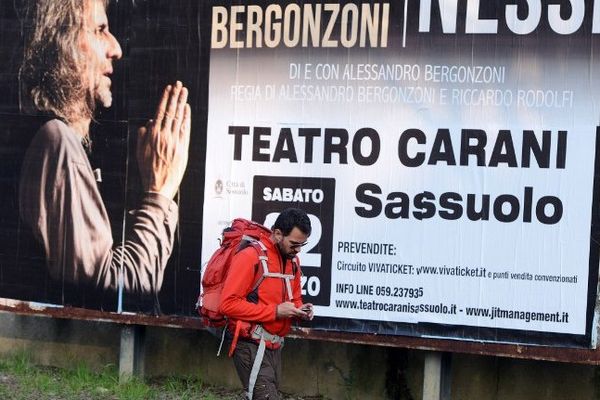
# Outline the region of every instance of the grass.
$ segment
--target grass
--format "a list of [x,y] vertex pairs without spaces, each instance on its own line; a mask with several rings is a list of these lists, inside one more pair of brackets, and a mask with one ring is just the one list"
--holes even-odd
[[9,357],[0,359],[0,399],[13,400],[40,399],[64,400],[69,399],[144,400],[148,399],[167,400],[184,400],[188,399],[219,400],[232,399],[236,398],[233,392],[221,390],[204,385],[200,377],[173,378],[173,377],[147,382],[134,378],[125,383],[119,383],[118,371],[114,365],[109,365],[98,371],[93,371],[83,365],[76,365],[68,369],[34,366],[27,353],[19,353]]

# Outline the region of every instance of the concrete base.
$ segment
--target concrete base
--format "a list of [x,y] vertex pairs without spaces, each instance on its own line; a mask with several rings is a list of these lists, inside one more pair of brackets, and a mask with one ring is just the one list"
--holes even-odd
[[[424,398],[424,388],[427,352],[383,347],[291,339],[286,341],[283,363],[283,392],[301,395],[321,395],[325,398],[355,400],[362,399],[377,400],[382,399],[419,400]],[[452,354],[452,370],[448,369],[453,400],[495,400],[500,399],[529,400],[600,399],[600,368],[593,366]],[[123,333],[122,326],[113,323],[64,320],[0,313],[0,356],[20,351],[27,352],[38,364],[67,367],[82,363],[93,369],[101,369],[107,365],[122,366],[120,360],[122,339],[131,344],[129,333]],[[226,355],[216,356],[219,339],[204,331],[180,329],[145,327],[144,365],[129,364],[132,374],[138,367],[146,377],[171,376],[197,377],[206,383],[232,388],[241,388],[231,361]]]
[[145,338],[146,326],[124,325],[121,328],[121,335],[119,355],[119,378],[121,382],[129,381],[134,376],[141,378],[144,376]]
[[447,353],[433,352],[427,352],[425,355],[425,359],[423,383],[423,400],[450,400],[451,384],[451,372],[450,368],[451,354]]

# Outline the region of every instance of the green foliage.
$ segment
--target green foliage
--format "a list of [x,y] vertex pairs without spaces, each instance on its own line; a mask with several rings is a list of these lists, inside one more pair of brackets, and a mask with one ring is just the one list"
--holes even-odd
[[28,354],[21,352],[0,360],[0,399],[6,400],[45,399],[60,400],[64,399],[133,400],[185,400],[190,399],[212,400],[235,399],[231,394],[220,395],[205,386],[200,378],[194,377],[176,378],[172,377],[150,383],[134,377],[123,383],[119,383],[118,370],[114,365],[109,365],[98,371],[93,371],[83,364],[78,364],[68,369],[63,369],[48,367],[38,367],[33,364]]
[[189,400],[197,398],[198,393],[202,393],[202,382],[189,377],[182,379],[170,377],[169,376],[163,384],[164,389],[168,392],[174,394],[179,394],[181,400]]

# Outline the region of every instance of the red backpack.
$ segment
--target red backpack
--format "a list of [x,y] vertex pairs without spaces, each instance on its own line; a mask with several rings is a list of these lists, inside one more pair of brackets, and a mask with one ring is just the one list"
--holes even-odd
[[[196,305],[204,325],[212,327],[223,327],[226,323],[226,318],[219,310],[221,302],[221,293],[230,268],[231,261],[234,255],[246,245],[254,247],[261,261],[266,263],[266,249],[260,241],[261,237],[271,235],[271,230],[255,222],[240,218],[232,221],[231,226],[223,230],[220,247],[215,251],[209,260],[203,273],[201,282],[202,290]],[[255,290],[265,277],[261,276],[252,289]]]

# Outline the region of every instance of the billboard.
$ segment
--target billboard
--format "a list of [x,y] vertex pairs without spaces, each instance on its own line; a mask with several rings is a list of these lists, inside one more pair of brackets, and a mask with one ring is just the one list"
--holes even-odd
[[[27,13],[16,4],[1,4],[1,54],[8,61],[0,68],[2,161],[0,204],[0,298],[118,313],[151,314],[194,319],[202,266],[217,247],[220,234],[234,218],[243,217],[271,226],[279,211],[292,205],[308,212],[314,230],[301,254],[303,300],[314,303],[317,317],[310,325],[314,330],[583,348],[592,348],[598,272],[598,95],[600,87],[597,58],[600,12],[595,2],[574,1],[559,3],[456,0],[258,2],[149,0],[113,2],[106,18],[124,54],[112,63],[112,107],[98,110],[91,125],[92,150],[88,161],[92,169],[100,169],[102,182],[96,183],[114,249],[127,248],[137,212],[148,204],[136,158],[138,129],[154,116],[164,86],[180,79],[188,89],[192,122],[188,166],[173,207],[178,212],[176,227],[169,225],[172,246],[157,247],[165,265],[128,269],[133,262],[127,257],[113,264],[115,285],[98,284],[102,279],[74,280],[70,268],[58,268],[22,214],[24,160],[35,134],[48,119],[26,115],[20,106],[21,66],[28,26]],[[70,235],[63,235],[51,245],[64,250],[73,244]],[[136,290],[137,273],[148,278],[150,290]]]
[[[598,64],[594,58],[596,22],[591,4],[573,1],[570,17],[560,5],[515,5],[502,2],[408,1],[404,2],[312,2],[304,3],[212,4],[211,46],[203,236],[214,235],[239,213],[268,225],[274,212],[291,205],[306,209],[317,229],[302,257],[303,295],[316,304],[317,326],[335,330],[545,344],[589,346],[595,301],[598,264],[595,225],[598,130]],[[204,240],[203,255],[209,255],[215,244]]]
[[[53,31],[52,12],[62,13],[59,20],[68,20],[81,11],[74,5],[45,10],[35,19],[35,6],[52,8],[52,2],[4,2],[1,6],[1,55],[4,60],[0,81],[2,91],[0,129],[2,148],[0,227],[0,297],[34,303],[33,309],[79,308],[85,311],[65,311],[66,315],[97,315],[96,310],[112,313],[194,316],[200,276],[199,226],[202,193],[196,182],[203,168],[203,102],[202,81],[204,64],[200,61],[200,48],[191,51],[178,39],[198,30],[194,21],[174,25],[168,16],[199,15],[196,2],[155,2],[115,2],[105,11],[103,6],[85,8],[86,1],[79,4],[94,25],[80,33],[90,46],[69,50],[74,46],[65,33],[80,28],[78,24],[66,25],[64,30]],[[189,88],[188,100],[194,120],[190,152],[193,156],[178,194],[173,197],[147,193],[148,187],[139,171],[137,153],[139,131],[156,113],[163,89],[179,80]],[[44,106],[66,95],[66,102],[77,97],[70,90],[88,79],[97,84],[91,86],[98,104],[89,124],[89,134],[84,141],[79,130],[72,129],[68,114],[45,110]],[[73,54],[84,54],[88,64],[78,64],[83,70],[67,69],[77,61],[68,58]],[[30,95],[36,90],[41,93],[32,112]],[[46,29],[36,42],[35,29]],[[68,106],[54,107],[67,112]]]

